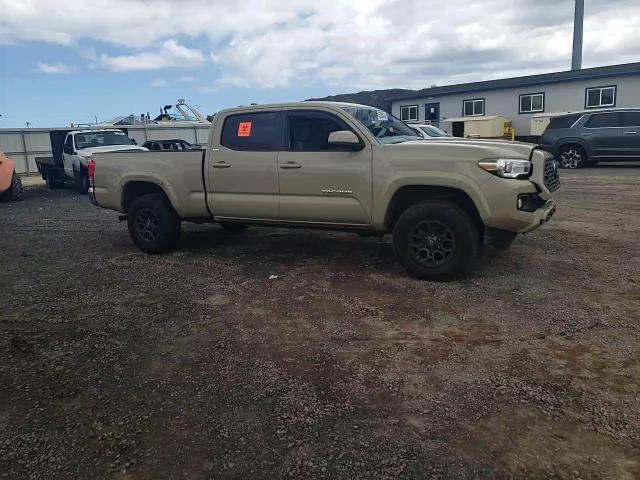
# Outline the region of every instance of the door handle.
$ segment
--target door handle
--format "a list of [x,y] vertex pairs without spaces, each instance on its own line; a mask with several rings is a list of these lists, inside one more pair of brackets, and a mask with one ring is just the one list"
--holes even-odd
[[213,169],[214,168],[228,168],[232,166],[228,163],[223,161],[222,161],[212,164]]
[[594,134],[590,133],[583,133],[580,135],[585,136],[590,136]]
[[281,164],[280,167],[282,169],[298,169],[302,167],[303,166],[295,162],[286,162],[288,163]]
[[622,133],[626,135],[628,134],[630,135],[632,134],[636,134],[639,132],[635,131],[626,131]]

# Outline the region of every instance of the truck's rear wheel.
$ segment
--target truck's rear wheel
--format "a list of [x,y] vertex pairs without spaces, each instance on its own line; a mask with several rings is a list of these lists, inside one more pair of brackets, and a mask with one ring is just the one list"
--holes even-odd
[[144,252],[152,254],[166,253],[172,251],[177,245],[180,234],[181,221],[165,195],[161,194],[147,194],[139,197],[134,200],[128,212],[128,228],[132,239],[138,248]]
[[463,272],[471,263],[478,249],[479,230],[467,213],[459,207],[446,201],[428,201],[413,206],[404,211],[396,223],[393,233],[394,250],[399,261],[410,274],[420,279],[439,280],[450,280]]
[[64,185],[64,181],[58,178],[58,176],[52,170],[48,170],[45,175],[45,181],[48,188],[52,190],[62,188]]

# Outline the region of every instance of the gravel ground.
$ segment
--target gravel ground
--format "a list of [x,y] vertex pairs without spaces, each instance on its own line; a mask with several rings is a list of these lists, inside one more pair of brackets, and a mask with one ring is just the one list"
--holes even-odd
[[484,258],[462,281],[441,284],[409,279],[394,260],[389,238],[361,238],[352,234],[253,228],[231,235],[214,226],[185,225],[180,251],[166,256],[148,256],[136,251],[116,213],[96,208],[70,190],[52,191],[36,186],[27,189],[26,202],[0,205],[0,477],[13,479],[404,478],[587,478],[640,479],[640,167],[625,166],[564,173],[558,213],[547,227],[518,239],[509,252]]

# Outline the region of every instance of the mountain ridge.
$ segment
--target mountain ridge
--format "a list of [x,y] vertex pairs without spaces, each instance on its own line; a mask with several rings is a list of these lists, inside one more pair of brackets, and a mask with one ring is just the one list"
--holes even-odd
[[382,90],[361,91],[361,92],[341,94],[332,95],[320,98],[311,98],[306,101],[333,101],[355,103],[376,107],[391,113],[391,103],[388,99],[395,97],[413,93],[416,90],[404,89],[380,89]]

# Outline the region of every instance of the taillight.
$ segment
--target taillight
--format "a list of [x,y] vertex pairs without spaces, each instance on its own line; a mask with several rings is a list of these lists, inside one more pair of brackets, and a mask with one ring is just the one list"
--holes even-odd
[[89,184],[92,188],[94,185],[95,168],[96,166],[95,161],[91,158],[90,158],[87,165],[88,172]]

